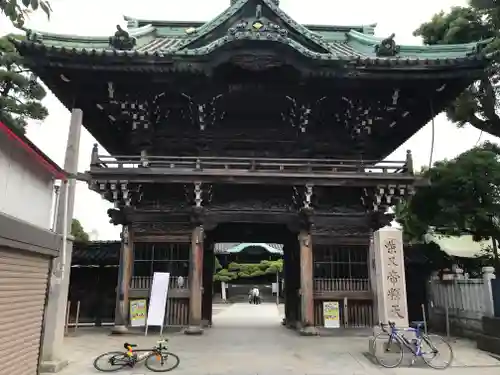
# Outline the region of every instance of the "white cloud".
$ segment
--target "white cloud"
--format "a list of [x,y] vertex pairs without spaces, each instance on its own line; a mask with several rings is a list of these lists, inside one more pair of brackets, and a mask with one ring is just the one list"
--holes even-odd
[[[33,15],[28,24],[30,28],[58,33],[96,36],[100,35],[107,36],[114,33],[116,24],[124,24],[123,15],[154,19],[206,21],[212,18],[225,9],[231,0],[185,0],[181,2],[174,0],[88,0],[84,1],[70,0],[52,0],[53,11],[50,22],[41,14]],[[377,35],[383,37],[395,32],[398,43],[407,44],[420,44],[419,39],[412,36],[412,32],[423,22],[427,21],[435,13],[455,5],[465,5],[466,1],[443,0],[412,2],[397,0],[357,0],[349,1],[315,0],[302,1],[292,0],[281,0],[281,7],[300,23],[334,25],[349,25],[377,23]],[[69,124],[69,113],[51,93],[45,102],[50,112],[48,119],[42,124],[30,124],[26,135],[59,164],[63,165],[65,146]],[[100,239],[119,239],[119,229],[108,223],[106,211],[111,206],[95,193],[91,192],[85,184],[79,183],[77,187],[75,214],[87,231],[98,231]],[[458,129],[441,115],[435,119],[435,143],[434,160],[453,157],[476,144],[480,132],[472,127]],[[412,149],[416,166],[427,165],[430,151],[431,127],[427,125],[391,155],[391,159],[403,160],[407,149]],[[79,171],[83,171],[88,168],[92,145],[96,140],[84,129],[80,147]],[[0,21],[0,34],[14,31],[6,26],[10,23]],[[497,138],[484,134],[481,141],[488,140],[498,142]]]

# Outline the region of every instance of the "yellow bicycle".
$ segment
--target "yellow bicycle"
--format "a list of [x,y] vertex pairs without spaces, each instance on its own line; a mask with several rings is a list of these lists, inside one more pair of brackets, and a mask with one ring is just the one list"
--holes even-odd
[[93,365],[98,371],[105,372],[114,372],[127,367],[133,368],[138,363],[144,361],[146,368],[153,372],[168,372],[178,367],[180,363],[179,357],[175,354],[168,351],[168,339],[160,339],[152,349],[134,349],[138,346],[134,344],[125,343],[124,347],[126,351],[107,352],[97,357],[94,361]]

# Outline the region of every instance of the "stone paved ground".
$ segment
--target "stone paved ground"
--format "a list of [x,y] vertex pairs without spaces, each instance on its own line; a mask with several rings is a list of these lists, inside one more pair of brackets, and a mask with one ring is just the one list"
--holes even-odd
[[[281,319],[280,313],[274,304],[253,305],[243,303],[231,305],[214,306],[213,328],[206,330],[203,336],[186,336],[181,333],[169,333],[170,349],[181,357],[181,365],[171,374],[184,375],[326,375],[429,375],[432,370],[417,364],[412,368],[382,369],[375,365],[364,355],[368,347],[368,339],[364,337],[300,337],[295,332],[285,329],[279,324]],[[76,337],[67,337],[66,342],[67,359],[71,361],[70,365],[59,374],[64,375],[88,375],[97,373],[92,366],[93,358],[104,351],[121,350],[124,340],[146,347],[153,345],[158,338],[158,334],[152,334],[147,337],[140,335],[129,335],[125,337],[108,336],[108,330],[87,330],[81,330]],[[456,359],[454,367],[439,373],[449,375],[476,375],[478,371],[486,375],[500,375],[500,362],[475,349],[471,343],[464,341],[454,343]],[[115,374],[141,375],[150,373],[140,364],[136,369],[120,371]]]

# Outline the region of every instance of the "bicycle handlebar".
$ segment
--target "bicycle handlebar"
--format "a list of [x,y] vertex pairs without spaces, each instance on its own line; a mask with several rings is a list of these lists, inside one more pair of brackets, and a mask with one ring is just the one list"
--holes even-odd
[[379,325],[381,329],[385,332],[387,332],[386,327],[388,326],[392,329],[396,328],[396,326],[394,322],[390,321],[388,321],[388,323],[379,322]]

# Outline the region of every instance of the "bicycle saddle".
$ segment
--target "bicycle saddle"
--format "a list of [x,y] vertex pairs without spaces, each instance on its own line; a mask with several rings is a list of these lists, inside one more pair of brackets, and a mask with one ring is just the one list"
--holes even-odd
[[130,344],[126,342],[123,346],[124,346],[124,348],[128,350],[129,347],[133,348],[138,346],[135,344]]
[[414,321],[410,322],[410,327],[417,329],[419,329],[424,326],[425,322],[423,321]]

